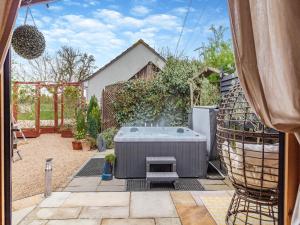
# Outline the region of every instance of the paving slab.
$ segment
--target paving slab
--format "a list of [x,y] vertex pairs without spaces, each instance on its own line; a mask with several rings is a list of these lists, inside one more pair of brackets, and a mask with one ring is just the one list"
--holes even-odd
[[183,225],[217,225],[212,217],[209,213],[207,209],[203,206],[189,206],[180,205],[176,206],[180,219]]
[[211,191],[217,191],[228,190],[232,190],[232,188],[225,184],[221,185],[215,184],[211,185],[204,185],[202,186],[206,189],[204,190]]
[[101,180],[101,178],[99,177],[75,177],[68,185],[68,187],[81,186],[95,186],[99,185],[99,184]]
[[149,218],[174,217],[178,217],[176,210],[169,192],[132,192],[131,195],[130,213],[130,217],[137,218]]
[[39,207],[60,207],[64,202],[70,195],[72,193],[68,192],[53,192],[51,195],[40,203]]
[[36,195],[29,197],[18,200],[12,202],[12,210],[14,211],[25,208],[37,205],[38,204],[44,199],[44,195],[43,194],[39,194],[37,195]]
[[126,186],[106,186],[108,185],[101,186],[101,185],[97,187],[96,190],[96,191],[105,192],[122,192],[126,191]]
[[231,198],[228,193],[226,192],[228,194],[225,194],[222,196],[205,195],[201,196],[201,199],[204,205],[217,223],[220,224],[225,224],[225,220],[228,208],[230,204],[231,200]]
[[130,193],[128,192],[97,192],[81,193],[77,192],[79,193],[71,193],[62,206],[65,207],[69,207],[88,206],[129,206],[129,201]]
[[175,205],[179,204],[184,205],[196,206],[196,203],[190,192],[171,192],[171,196]]
[[128,218],[129,216],[129,207],[84,207],[79,216],[79,218],[86,218],[90,219],[99,218]]
[[35,207],[36,206],[33,206],[29,207],[15,211],[12,214],[12,225],[16,225],[17,224],[25,218]]
[[204,204],[201,198],[201,193],[199,192],[194,191],[192,192],[191,193],[191,194],[193,198],[198,206],[203,206]]
[[36,219],[73,219],[78,217],[81,209],[80,207],[75,207],[77,208],[40,208],[36,211],[35,215]]
[[155,223],[154,219],[103,219],[101,225],[155,225]]
[[69,186],[64,189],[64,191],[71,192],[95,192],[97,189],[97,185],[91,185],[87,186]]
[[179,218],[155,218],[156,225],[182,225]]
[[113,178],[113,179],[108,181],[102,180],[101,179],[100,186],[125,186],[126,182],[126,180],[124,179],[119,179]]
[[205,179],[198,179],[198,180],[202,185],[206,185],[209,184],[207,185],[218,184],[223,184],[224,185],[225,184],[224,180],[219,180]]
[[71,219],[67,220],[52,220],[47,223],[47,225],[100,225],[101,221],[100,220],[90,219]]
[[22,222],[17,225],[43,225],[47,224],[48,220],[23,220]]

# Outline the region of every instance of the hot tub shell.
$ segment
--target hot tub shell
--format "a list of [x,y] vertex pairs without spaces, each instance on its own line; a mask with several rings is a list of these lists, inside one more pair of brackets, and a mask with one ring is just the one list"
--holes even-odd
[[116,164],[115,167],[115,177],[120,178],[146,178],[146,157],[174,156],[176,159],[176,167],[179,177],[205,177],[207,172],[208,156],[206,149],[206,137],[195,132],[187,128],[183,128],[184,132],[181,134],[176,132],[179,127],[137,127],[138,131],[134,132],[130,132],[131,127],[122,127],[114,139],[115,143]]

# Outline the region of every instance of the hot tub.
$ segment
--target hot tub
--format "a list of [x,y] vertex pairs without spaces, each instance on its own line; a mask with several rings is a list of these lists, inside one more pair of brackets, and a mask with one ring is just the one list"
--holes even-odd
[[206,175],[208,162],[208,157],[206,149],[206,137],[187,128],[183,127],[122,127],[114,138],[116,159],[115,172],[115,176],[118,178],[142,178],[146,177],[146,157],[174,156],[176,159],[176,169],[179,177],[205,177]]

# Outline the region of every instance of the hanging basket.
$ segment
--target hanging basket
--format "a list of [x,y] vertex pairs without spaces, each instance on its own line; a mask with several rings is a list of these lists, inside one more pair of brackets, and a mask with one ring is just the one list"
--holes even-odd
[[46,46],[45,41],[45,39],[42,33],[38,30],[36,26],[26,25],[27,24],[17,27],[15,30],[12,37],[12,45],[16,53],[20,55],[22,57],[26,59],[33,59],[37,58],[42,55],[44,51]]

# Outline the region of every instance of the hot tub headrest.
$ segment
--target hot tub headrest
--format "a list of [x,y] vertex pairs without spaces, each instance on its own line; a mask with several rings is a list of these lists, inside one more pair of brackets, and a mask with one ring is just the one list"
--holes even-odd
[[178,128],[177,131],[177,133],[184,133],[184,129],[182,128]]
[[131,127],[133,128],[130,128],[130,132],[137,132],[138,130],[139,129],[135,127]]

